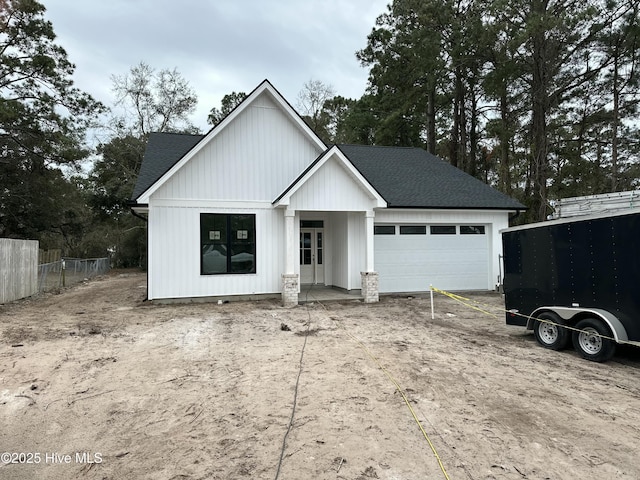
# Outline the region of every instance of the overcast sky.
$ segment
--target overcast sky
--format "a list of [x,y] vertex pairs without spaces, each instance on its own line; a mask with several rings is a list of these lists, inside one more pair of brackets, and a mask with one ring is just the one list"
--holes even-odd
[[198,106],[192,122],[204,131],[208,129],[205,118],[212,107],[219,107],[222,96],[233,91],[249,92],[267,77],[288,101],[295,106],[298,93],[306,81],[313,79],[332,85],[339,95],[358,99],[364,92],[368,73],[355,58],[355,52],[364,47],[378,15],[385,13],[388,0],[41,0],[47,10],[44,16],[52,22],[60,45],[64,47],[76,68],[74,79],[77,86],[109,106],[113,104],[111,75],[125,75],[131,67],[143,60],[155,69],[176,68],[198,94]]

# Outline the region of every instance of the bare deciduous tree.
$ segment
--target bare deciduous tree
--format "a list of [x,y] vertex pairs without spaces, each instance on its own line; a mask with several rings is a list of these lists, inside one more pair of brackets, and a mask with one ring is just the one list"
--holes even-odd
[[116,104],[125,108],[127,114],[117,119],[117,123],[121,128],[128,129],[132,134],[145,135],[151,132],[159,132],[196,131],[188,118],[195,110],[197,103],[197,96],[187,80],[175,69],[164,69],[157,71],[146,63],[141,62],[124,75],[115,75],[111,77],[113,84],[113,90],[116,95]]
[[297,106],[301,114],[313,130],[321,136],[323,136],[323,130],[325,126],[322,117],[322,113],[325,102],[331,99],[335,96],[335,91],[332,85],[326,84],[319,80],[311,79],[304,84],[302,89],[299,93],[297,99]]

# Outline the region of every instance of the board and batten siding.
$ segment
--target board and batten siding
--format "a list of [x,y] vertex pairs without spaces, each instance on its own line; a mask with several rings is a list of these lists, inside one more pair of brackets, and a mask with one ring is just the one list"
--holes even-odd
[[[196,208],[157,206],[149,210],[149,235],[148,300],[159,299],[264,294],[277,293],[281,291],[281,277],[284,260],[284,217],[282,209],[266,208],[218,208],[211,206]],[[256,214],[256,274],[235,274],[201,275],[200,213]]]
[[[322,151],[274,101],[266,90],[200,150],[151,195],[149,202],[149,250],[148,299],[182,298],[280,293],[284,262],[284,210],[274,208],[271,203],[317,158]],[[256,215],[256,274],[201,275],[200,213],[247,213]]]
[[[471,235],[467,236],[458,236],[456,245],[450,242],[451,249],[456,248],[457,261],[464,261],[467,257],[469,266],[469,273],[482,271],[484,266],[477,262],[486,262],[486,290],[493,290],[500,274],[499,257],[502,253],[502,245],[499,231],[508,227],[509,212],[503,211],[480,210],[476,211],[466,210],[411,210],[389,209],[376,211],[375,224],[402,225],[437,225],[456,225],[458,229],[460,225],[485,225],[485,235],[480,238]],[[441,237],[431,236],[431,247],[445,254],[447,247],[447,240],[445,236]],[[384,255],[396,254],[401,257],[400,247],[403,240],[411,242],[411,236],[400,240],[398,235],[397,252],[388,252]],[[394,285],[391,289],[384,287],[384,282],[381,278],[381,291],[400,291],[402,286]],[[381,242],[389,242],[381,236],[376,236],[377,248],[384,247]],[[486,258],[474,257],[474,251],[486,250]],[[446,269],[446,265],[440,261],[440,264],[434,265],[434,270]],[[461,280],[459,289],[464,289],[464,279]],[[428,284],[421,290],[428,291]],[[412,272],[407,272],[408,277]]]
[[361,272],[365,270],[366,256],[366,243],[365,220],[365,212],[348,212],[348,244],[349,284],[348,289],[361,289]]
[[365,267],[365,212],[333,212],[327,215],[325,225],[325,233],[329,251],[325,268],[329,268],[330,276],[324,278],[327,284],[347,290],[361,289],[360,273]]
[[271,99],[266,91],[259,97],[207,144],[151,196],[156,199],[200,199],[234,201],[266,201],[271,202],[287,188],[307,166],[311,164],[321,152],[287,115]]
[[348,290],[348,277],[345,265],[348,265],[348,238],[347,213],[341,212],[332,212],[329,217],[330,222],[325,230],[325,234],[332,244],[331,268],[332,272],[332,285]]
[[1,238],[0,241],[0,304],[8,302],[33,295],[37,293],[38,251],[39,242],[35,240],[22,240]]
[[317,211],[362,211],[371,210],[374,206],[374,199],[355,180],[340,162],[334,158],[330,158],[291,196],[289,208],[296,210]]

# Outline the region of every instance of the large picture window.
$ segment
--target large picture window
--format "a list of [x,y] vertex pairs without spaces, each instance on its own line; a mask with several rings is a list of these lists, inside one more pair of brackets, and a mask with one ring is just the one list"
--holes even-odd
[[209,214],[201,213],[200,218],[201,248],[201,275],[234,273],[239,274],[256,273],[256,248],[255,215],[251,214]]

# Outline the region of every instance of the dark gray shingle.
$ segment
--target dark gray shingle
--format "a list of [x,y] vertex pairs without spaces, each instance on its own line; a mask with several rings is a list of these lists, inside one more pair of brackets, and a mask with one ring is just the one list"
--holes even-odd
[[[349,145],[337,145],[340,149],[367,180],[387,202],[389,207],[422,208],[502,209],[513,210],[525,210],[523,205],[444,161],[419,148],[388,147]],[[196,135],[161,133],[151,133],[149,138],[140,172],[132,196],[133,201],[150,187],[202,139],[204,135]]]
[[140,171],[131,199],[134,200],[150,187],[158,180],[176,163],[204,137],[203,135],[197,135],[166,133],[151,133],[149,137]]
[[414,148],[345,145],[337,145],[360,172],[382,196],[387,202],[389,207],[426,208],[502,209],[524,210],[523,205],[455,167],[422,149]]

